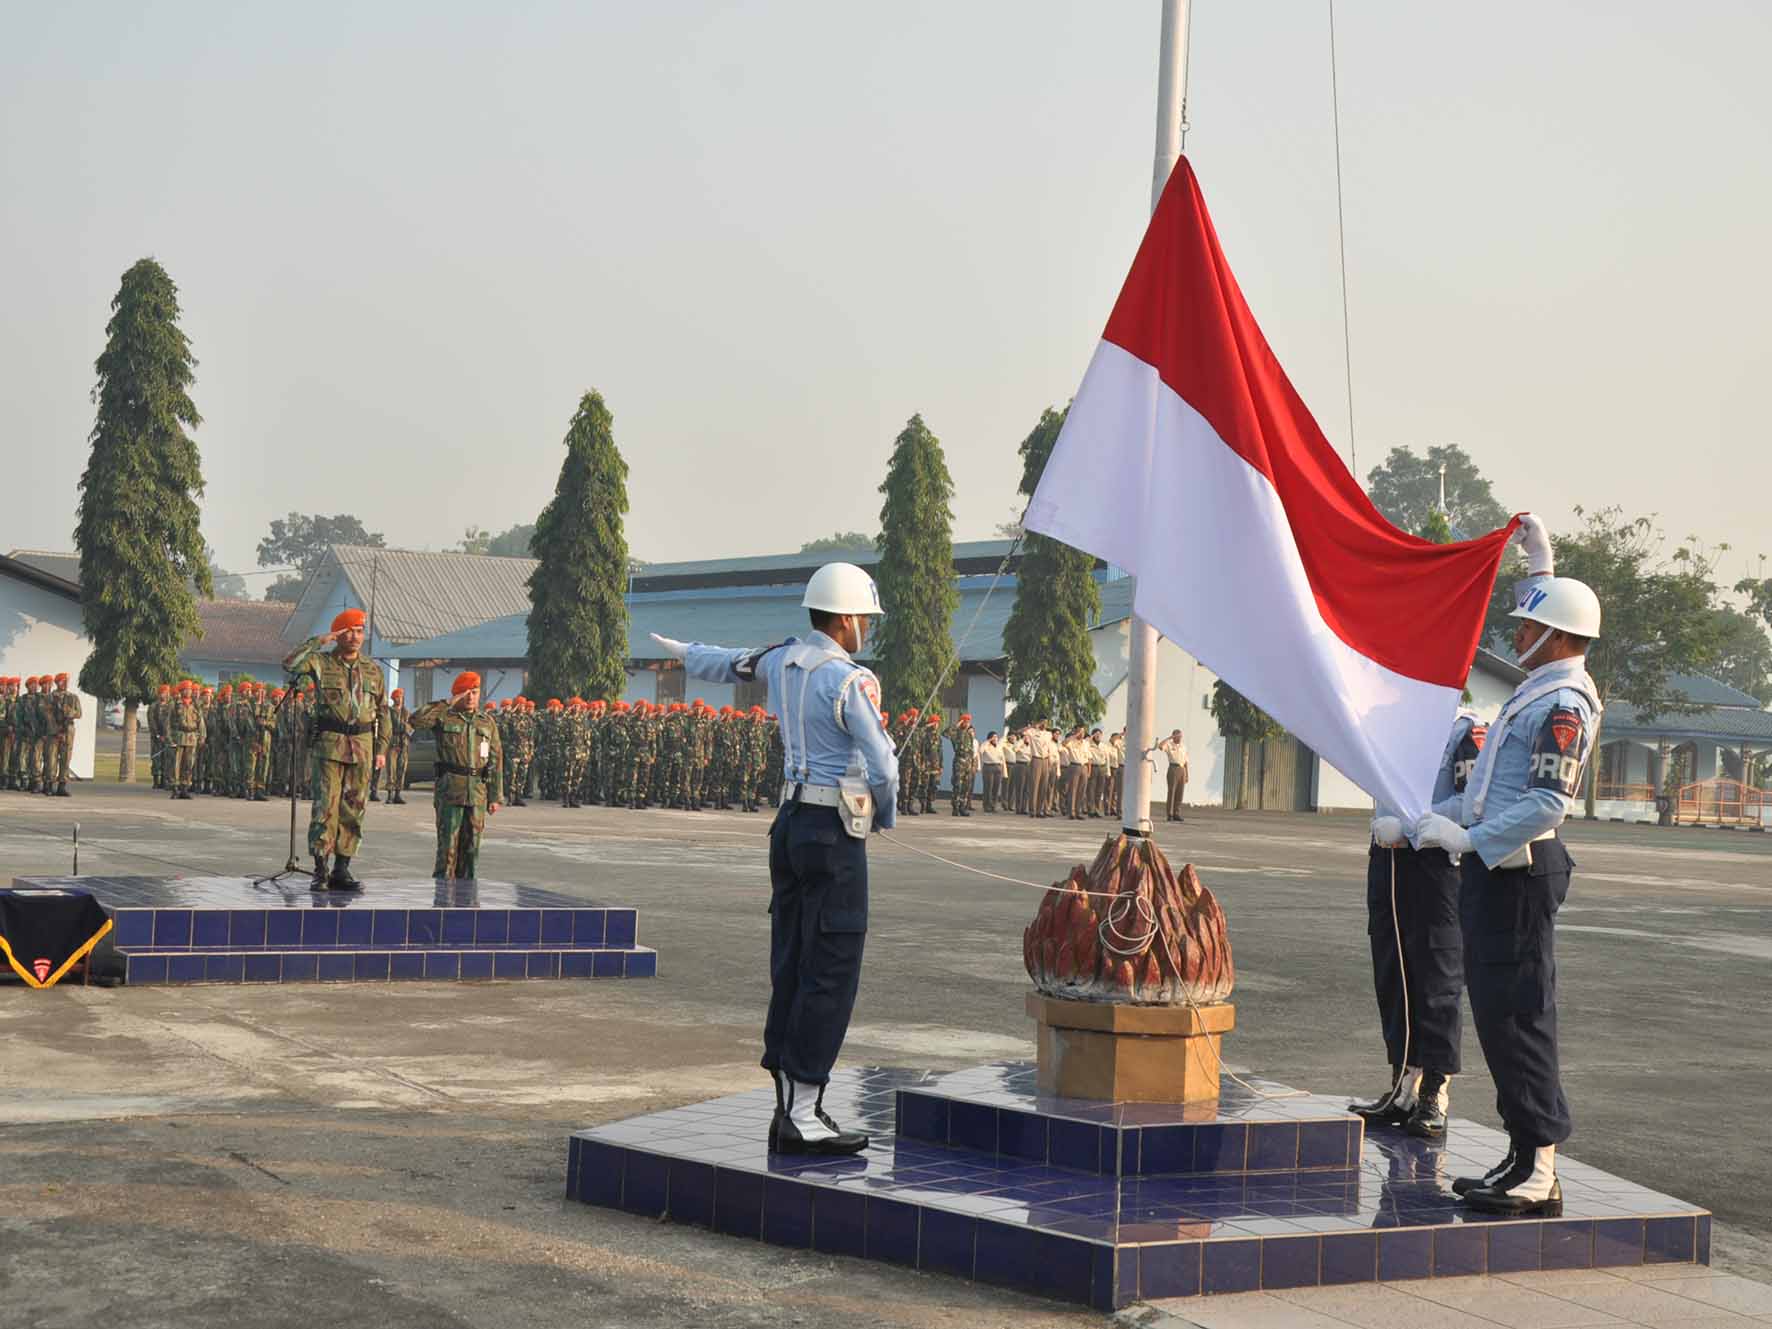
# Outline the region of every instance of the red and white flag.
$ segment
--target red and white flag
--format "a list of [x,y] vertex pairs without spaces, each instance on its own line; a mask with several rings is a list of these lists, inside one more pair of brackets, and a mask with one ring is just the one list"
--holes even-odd
[[1407,823],[1423,812],[1474,654],[1502,553],[1516,523],[1475,540],[1442,546],[1399,530],[1378,512],[1321,432],[1263,338],[1224,258],[1191,166],[1183,157],[1173,170],[1025,518],[1026,527],[1093,554],[1137,575],[1134,609]]

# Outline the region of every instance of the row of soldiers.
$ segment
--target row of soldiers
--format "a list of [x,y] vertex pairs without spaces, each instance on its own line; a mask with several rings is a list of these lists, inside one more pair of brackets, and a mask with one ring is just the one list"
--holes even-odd
[[1125,762],[1124,730],[1106,738],[1101,729],[1087,730],[1079,724],[1067,732],[1052,722],[1031,724],[1012,731],[999,745],[994,736],[986,745],[985,761],[1003,766],[1003,810],[1038,818],[1060,816],[1078,819],[1121,816],[1123,791],[1120,775]]
[[68,673],[23,678],[12,676],[0,678],[0,769],[5,789],[67,797],[70,761],[76,724],[83,714],[79,696],[69,689]]

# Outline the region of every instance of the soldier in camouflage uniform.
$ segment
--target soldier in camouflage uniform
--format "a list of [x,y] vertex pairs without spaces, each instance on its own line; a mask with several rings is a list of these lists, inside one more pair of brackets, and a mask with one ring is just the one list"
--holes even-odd
[[498,725],[493,713],[478,709],[480,676],[469,670],[454,678],[451,701],[437,701],[421,708],[410,717],[413,731],[434,730],[436,737],[436,770],[433,799],[437,836],[434,876],[440,879],[474,879],[477,875],[477,858],[486,816],[497,812],[503,800],[503,754]]
[[970,714],[962,714],[950,736],[954,752],[952,770],[951,815],[965,817],[970,816],[974,781],[978,767],[977,741]]
[[404,707],[404,689],[397,687],[391,691],[388,710],[390,736],[385,773],[389,804],[404,805],[403,791],[406,787],[410,749],[412,736],[411,713]]
[[177,700],[169,713],[168,726],[170,750],[173,760],[169,776],[173,799],[190,800],[196,755],[205,738],[205,713],[198,703],[195,684],[187,682],[180,685]]
[[12,761],[15,745],[14,715],[16,708],[16,688],[14,678],[0,676],[0,787],[10,790],[15,787]]
[[208,795],[216,791],[217,748],[219,741],[216,734],[221,708],[216,689],[206,685],[200,687],[193,685],[191,701],[202,713],[201,735],[193,759],[192,779],[196,792]]
[[507,798],[512,806],[526,806],[526,798],[530,785],[530,774],[537,745],[537,722],[532,701],[519,697],[513,726],[517,741],[517,753],[510,766],[514,774],[514,782],[507,785]]
[[567,702],[563,718],[562,745],[561,806],[565,808],[581,807],[580,794],[585,764],[588,758],[587,725],[587,705],[583,699],[575,695]]
[[923,813],[933,813],[942,769],[942,717],[938,711],[927,716],[922,724],[920,737],[915,740],[919,745],[920,806]]
[[157,689],[155,698],[147,704],[147,728],[150,744],[150,764],[152,788],[164,789],[168,786],[166,752],[167,732],[166,720],[171,701],[172,688],[170,684],[160,684]]
[[25,679],[25,693],[19,700],[15,712],[20,773],[20,788],[29,793],[40,792],[40,741],[39,689],[41,681],[40,676],[30,676]]
[[[361,890],[348,868],[359,847],[370,770],[375,764],[385,764],[385,748],[390,735],[381,669],[361,654],[364,637],[364,614],[352,608],[337,615],[329,633],[309,639],[284,660],[284,667],[295,679],[312,680],[316,688],[312,749],[312,803],[308,843],[314,862],[313,889]],[[336,851],[336,860],[328,871],[328,858]],[[322,650],[336,642],[334,651]]]
[[919,745],[913,740],[917,730],[917,708],[908,708],[888,727],[888,735],[893,744],[899,761],[900,775],[897,812],[902,815],[919,815],[915,794],[919,777],[917,763]]
[[630,766],[632,791],[629,807],[647,808],[659,794],[654,782],[665,772],[668,754],[663,733],[664,718],[661,706],[637,700],[628,711],[628,734],[631,745]]
[[559,698],[549,698],[539,720],[538,755],[538,796],[549,801],[558,797],[558,764],[559,718],[563,710],[563,705]]
[[658,741],[658,758],[660,770],[661,804],[666,807],[687,806],[688,772],[691,742],[689,707],[683,702],[671,702],[661,724]]
[[266,790],[270,780],[272,751],[278,715],[276,706],[265,684],[255,684],[251,693],[250,722],[248,733],[247,798],[252,801],[268,801]]

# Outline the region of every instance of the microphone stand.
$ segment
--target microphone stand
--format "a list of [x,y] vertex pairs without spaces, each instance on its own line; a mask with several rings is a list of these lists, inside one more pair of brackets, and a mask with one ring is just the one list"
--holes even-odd
[[[288,858],[282,870],[270,875],[253,878],[251,884],[255,886],[266,883],[277,883],[282,877],[305,871],[296,858],[298,768],[305,746],[305,734],[293,733],[288,776],[289,800],[289,825]],[[295,686],[288,686],[282,701],[278,703],[276,715],[280,716],[296,692]]]

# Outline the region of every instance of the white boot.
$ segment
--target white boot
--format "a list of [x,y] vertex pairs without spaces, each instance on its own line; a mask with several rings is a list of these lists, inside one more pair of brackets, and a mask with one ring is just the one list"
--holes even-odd
[[1413,1110],[1418,1100],[1418,1093],[1422,1075],[1422,1068],[1406,1066],[1398,1083],[1393,1099],[1393,1109],[1404,1118]]
[[1466,1192],[1464,1200],[1473,1207],[1485,1212],[1509,1214],[1542,1213],[1553,1216],[1561,1213],[1562,1194],[1555,1168],[1556,1147],[1552,1145],[1517,1149],[1513,1166],[1494,1183]]
[[820,1119],[817,1110],[820,1093],[819,1086],[788,1079],[787,1084],[787,1117],[797,1131],[801,1140],[809,1143],[833,1138],[838,1134]]

